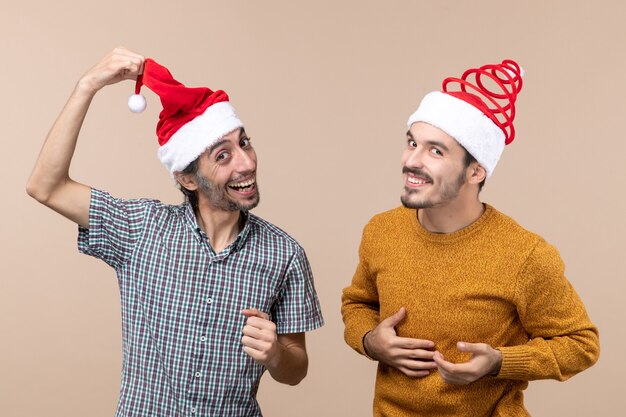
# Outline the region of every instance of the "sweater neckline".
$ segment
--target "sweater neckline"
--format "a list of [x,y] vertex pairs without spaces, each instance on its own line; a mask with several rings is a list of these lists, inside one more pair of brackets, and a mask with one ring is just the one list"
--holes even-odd
[[432,232],[424,228],[418,220],[417,209],[406,209],[408,215],[411,219],[411,224],[414,231],[420,236],[431,241],[441,243],[450,243],[456,241],[474,233],[479,230],[493,217],[495,210],[489,204],[483,203],[485,209],[479,218],[468,226],[454,232],[448,233],[438,233]]

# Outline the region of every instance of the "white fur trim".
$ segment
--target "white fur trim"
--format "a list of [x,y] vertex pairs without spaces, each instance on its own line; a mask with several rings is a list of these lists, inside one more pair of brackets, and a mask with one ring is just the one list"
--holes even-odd
[[199,156],[210,146],[222,137],[238,128],[243,127],[243,123],[237,118],[234,108],[228,101],[213,104],[207,108],[204,113],[196,117],[184,125],[170,137],[167,143],[160,147],[158,154],[160,161],[165,165],[172,177],[176,171],[181,171]]
[[505,146],[505,134],[492,120],[471,104],[443,92],[436,91],[428,94],[424,97],[418,108],[409,118],[407,124],[409,129],[414,122],[425,122],[442,130],[460,143],[487,171],[487,177],[491,176]]

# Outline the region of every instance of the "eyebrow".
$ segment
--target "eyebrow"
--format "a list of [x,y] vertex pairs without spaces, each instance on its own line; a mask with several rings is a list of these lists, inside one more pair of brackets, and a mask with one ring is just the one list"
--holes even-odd
[[[446,151],[449,151],[449,149],[446,145],[441,142],[433,140],[425,140],[424,142],[427,144],[442,148],[443,149]],[[415,140],[413,135],[412,135],[410,131],[407,131],[407,137],[411,139]]]
[[228,140],[224,139],[223,139],[211,145],[208,149],[208,154],[211,155],[215,149],[224,144],[228,142]]
[[[223,140],[220,140],[208,147],[208,155],[212,154],[215,149],[224,144],[230,141],[226,139],[221,139]],[[241,139],[245,137],[247,137],[247,135],[244,128],[242,128],[244,127],[240,128],[240,132],[239,139]]]

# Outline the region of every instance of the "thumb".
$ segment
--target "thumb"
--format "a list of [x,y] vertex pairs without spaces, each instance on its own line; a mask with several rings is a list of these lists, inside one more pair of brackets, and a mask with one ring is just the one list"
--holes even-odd
[[255,308],[250,308],[252,309],[244,309],[240,312],[245,316],[249,318],[250,317],[258,317],[267,320],[269,320],[269,315],[263,312],[262,312]]
[[484,344],[482,343],[475,343],[463,342],[461,341],[457,343],[457,349],[462,352],[470,353],[477,354],[475,353],[480,353],[484,351]]
[[405,318],[406,314],[406,309],[402,306],[396,313],[382,321],[384,322],[383,323],[389,327],[394,327],[398,324]]

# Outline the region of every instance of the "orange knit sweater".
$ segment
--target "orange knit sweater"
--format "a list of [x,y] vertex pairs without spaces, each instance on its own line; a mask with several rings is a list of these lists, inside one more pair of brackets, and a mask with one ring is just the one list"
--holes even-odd
[[457,341],[489,344],[503,353],[501,372],[495,377],[486,377],[465,386],[446,384],[436,371],[423,378],[410,378],[393,368],[379,363],[375,387],[374,416],[526,416],[522,392],[530,380],[550,378],[564,380],[594,364],[599,354],[598,334],[577,294],[564,276],[564,266],[556,249],[487,204],[484,214],[470,226],[451,234],[433,234],[420,226],[414,210],[401,207],[375,216],[365,228],[359,252],[360,260],[351,285],[343,290],[342,305],[346,342],[364,356],[363,337],[383,319],[406,307],[407,315],[397,327],[398,336],[432,340],[449,362],[465,362],[470,358],[456,349]]

